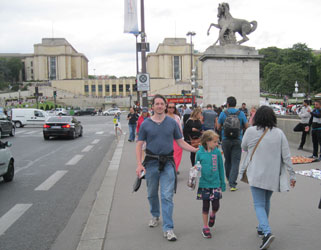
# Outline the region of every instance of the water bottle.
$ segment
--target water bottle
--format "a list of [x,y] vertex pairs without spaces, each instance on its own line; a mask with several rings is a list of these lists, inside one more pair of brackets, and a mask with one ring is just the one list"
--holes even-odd
[[196,167],[196,168],[198,172],[198,177],[201,177],[201,171],[202,167],[199,160],[198,162],[197,160]]

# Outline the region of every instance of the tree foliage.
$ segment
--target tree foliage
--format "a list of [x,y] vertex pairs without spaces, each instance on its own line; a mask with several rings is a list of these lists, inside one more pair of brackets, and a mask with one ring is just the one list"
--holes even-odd
[[297,80],[299,87],[299,92],[309,93],[321,91],[321,56],[314,55],[311,49],[305,44],[301,43],[297,43],[292,46],[292,48],[282,49],[275,47],[270,47],[259,50],[259,53],[265,57],[260,62],[260,68],[261,88],[269,92],[284,95],[284,94],[291,95],[294,91],[294,85]]

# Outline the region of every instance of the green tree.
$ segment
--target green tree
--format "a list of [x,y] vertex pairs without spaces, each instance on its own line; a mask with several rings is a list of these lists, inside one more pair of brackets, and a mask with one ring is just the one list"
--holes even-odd
[[266,65],[264,69],[264,81],[266,88],[269,92],[275,93],[279,93],[277,91],[277,87],[280,83],[282,69],[281,65],[274,63],[270,63]]
[[8,67],[10,71],[10,75],[11,81],[15,82],[19,81],[19,76],[22,69],[23,65],[20,58],[9,58],[7,62],[7,67]]
[[282,49],[275,47],[267,47],[269,48],[264,48],[259,50],[259,54],[262,55],[264,55],[264,58],[260,60],[260,78],[262,78],[264,73],[264,67],[270,63],[282,64]]
[[281,74],[280,83],[276,88],[275,90],[279,93],[283,95],[288,94],[286,95],[291,95],[294,93],[295,85],[294,87],[296,80],[299,84],[299,92],[303,92],[307,93],[307,83],[305,79],[306,74],[304,70],[298,65],[294,63],[292,64],[286,65],[282,65],[281,68]]

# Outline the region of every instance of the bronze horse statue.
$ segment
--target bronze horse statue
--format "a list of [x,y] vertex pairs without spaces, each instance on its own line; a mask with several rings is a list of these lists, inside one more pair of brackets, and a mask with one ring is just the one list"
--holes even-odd
[[[215,23],[210,24],[207,34],[208,36],[212,26],[220,29],[219,36],[217,40],[214,44],[215,46],[219,40],[221,45],[232,44],[242,44],[250,39],[246,36],[256,30],[257,26],[257,22],[255,21],[249,22],[243,19],[239,19],[233,18],[230,12],[229,3],[220,3],[218,9],[218,24],[213,24]],[[238,32],[242,37],[241,41],[236,42],[235,32]]]

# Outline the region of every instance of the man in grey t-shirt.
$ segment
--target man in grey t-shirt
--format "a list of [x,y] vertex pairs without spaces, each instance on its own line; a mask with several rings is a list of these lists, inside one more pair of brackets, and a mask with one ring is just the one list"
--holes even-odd
[[212,105],[210,104],[208,104],[207,107],[207,109],[203,111],[204,130],[204,131],[209,130],[214,130],[217,116],[217,114],[213,109]]
[[[143,122],[140,128],[136,149],[137,166],[136,171],[137,176],[140,176],[142,171],[144,171],[147,184],[147,190],[150,207],[150,212],[153,217],[149,223],[149,227],[155,227],[159,224],[160,208],[162,212],[164,237],[166,237],[168,241],[175,241],[177,238],[173,231],[174,226],[172,217],[173,213],[173,198],[176,180],[175,163],[168,159],[173,157],[173,140],[176,140],[177,144],[183,149],[191,152],[195,152],[198,150],[185,142],[182,137],[179,127],[176,121],[165,114],[166,104],[166,99],[160,95],[155,95],[152,102],[154,114]],[[146,156],[144,164],[142,166],[142,146],[145,140],[146,142]],[[159,200],[159,188],[160,190],[161,206]]]

